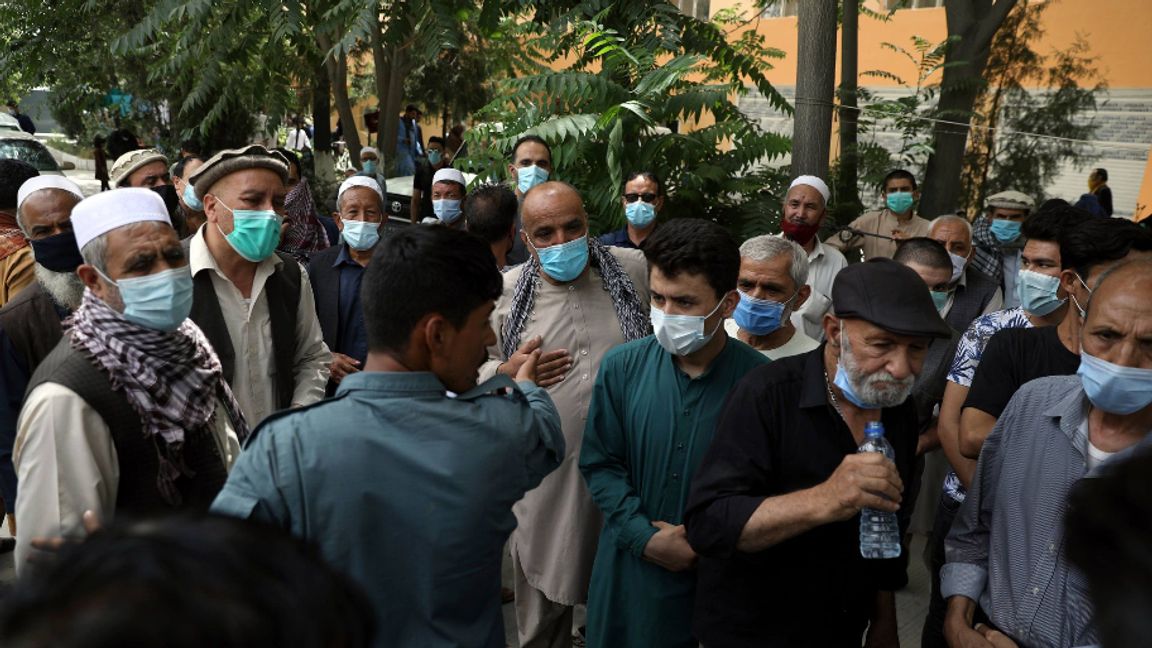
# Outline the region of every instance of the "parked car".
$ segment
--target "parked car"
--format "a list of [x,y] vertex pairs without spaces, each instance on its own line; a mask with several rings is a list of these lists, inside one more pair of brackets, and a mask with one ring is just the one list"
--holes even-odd
[[14,132],[0,130],[0,159],[15,159],[23,161],[35,167],[41,174],[50,175],[64,175],[62,170],[70,170],[76,168],[71,162],[65,162],[63,166],[59,165],[45,146],[35,137],[22,131]]
[[[385,207],[390,219],[398,219],[410,222],[410,206],[412,195],[414,176],[410,175],[399,177],[387,178],[385,187],[386,195],[386,202]],[[464,177],[467,183],[472,184],[476,174],[464,172]]]
[[11,115],[6,113],[0,113],[0,133],[8,131],[23,132],[17,119]]

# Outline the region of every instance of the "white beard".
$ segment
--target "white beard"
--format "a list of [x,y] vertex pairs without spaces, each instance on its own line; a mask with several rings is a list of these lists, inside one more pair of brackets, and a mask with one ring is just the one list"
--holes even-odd
[[78,276],[73,272],[68,273],[52,271],[36,262],[34,269],[37,280],[48,294],[60,305],[73,311],[80,306],[85,286]]

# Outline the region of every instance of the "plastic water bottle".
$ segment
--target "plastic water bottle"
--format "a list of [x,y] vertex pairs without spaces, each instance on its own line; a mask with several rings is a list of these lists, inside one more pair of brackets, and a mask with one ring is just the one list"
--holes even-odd
[[[869,508],[865,508],[861,510],[859,535],[860,551],[863,558],[870,559],[889,559],[901,556],[900,532],[896,514]],[[867,422],[865,429],[865,441],[858,449],[858,453],[873,452],[881,453],[890,460],[894,460],[894,451],[884,436],[884,428],[882,422]]]

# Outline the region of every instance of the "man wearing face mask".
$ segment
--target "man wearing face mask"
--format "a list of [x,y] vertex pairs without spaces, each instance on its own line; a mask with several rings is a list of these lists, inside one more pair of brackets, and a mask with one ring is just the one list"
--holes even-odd
[[434,218],[424,220],[425,224],[439,224],[461,230],[465,229],[465,222],[462,216],[461,206],[466,194],[466,180],[461,172],[451,168],[445,168],[436,172],[432,184],[430,194],[433,208]]
[[329,396],[346,376],[359,371],[367,357],[367,336],[364,325],[360,288],[364,272],[379,241],[385,217],[383,194],[374,179],[354,175],[340,185],[337,198],[337,211],[333,216],[342,235],[339,243],[313,256],[308,267],[309,278],[315,292],[316,311],[325,343],[332,352],[331,375],[327,391]]
[[819,343],[793,324],[790,318],[791,313],[802,307],[809,297],[811,290],[807,283],[809,271],[807,253],[795,242],[776,236],[763,235],[746,240],[740,247],[740,265],[738,283],[739,302],[731,318],[724,321],[728,334],[755,348],[772,360],[808,352],[818,347]]
[[839,250],[824,244],[817,235],[827,215],[826,207],[830,192],[825,182],[816,176],[799,176],[792,182],[783,202],[783,213],[781,221],[782,235],[803,247],[808,256],[810,297],[790,315],[793,323],[797,328],[802,328],[809,337],[818,340],[823,339],[823,317],[832,305],[831,294],[834,279],[841,270],[847,266],[847,261]]
[[560,412],[567,450],[563,464],[515,506],[519,524],[510,542],[520,645],[526,648],[571,645],[573,606],[585,602],[601,518],[576,467],[592,392],[602,356],[614,346],[649,335],[647,268],[641,251],[605,246],[588,236],[588,218],[578,191],[565,183],[549,182],[532,188],[523,198],[521,237],[531,252],[530,260],[504,273],[504,291],[491,318],[498,339],[481,374],[482,380],[498,371],[512,376],[533,350],[544,347],[538,368],[538,383],[548,389]]
[[[83,197],[79,187],[62,176],[36,176],[20,185],[17,202],[17,224],[30,242],[35,260],[35,275],[37,280],[0,309],[0,386],[5,396],[0,403],[0,492],[4,500],[10,533],[15,536],[16,473],[12,463],[12,451],[15,440],[17,420],[32,372],[56,345],[62,335],[61,321],[79,306],[84,286],[74,272],[82,262],[71,227],[71,211]],[[0,544],[0,551],[13,549],[14,539]]]
[[949,284],[949,298],[940,312],[949,326],[958,331],[964,331],[977,316],[1002,309],[1003,295],[997,282],[970,263],[974,250],[972,243],[972,226],[965,218],[946,214],[931,221],[926,236],[944,245],[951,260],[953,270]]
[[[514,181],[514,190],[518,199],[523,202],[525,194],[535,186],[549,180],[553,170],[551,149],[545,140],[535,135],[524,135],[517,140],[512,149],[511,162],[508,167],[509,177]],[[521,238],[517,237],[512,251],[508,256],[508,265],[516,265],[522,263],[528,258],[529,252]],[[522,229],[521,217],[518,213],[516,225],[517,231]]]
[[139,149],[121,155],[114,164],[110,173],[111,183],[116,187],[148,188],[158,194],[163,200],[178,233],[186,233],[186,225],[183,220],[184,215],[180,208],[180,198],[169,171],[167,158],[157,149]]
[[1061,272],[1059,278],[1060,289],[1071,302],[1060,323],[1053,327],[1003,330],[992,336],[985,350],[985,357],[976,371],[961,414],[960,449],[965,456],[976,459],[985,440],[1015,392],[1025,383],[1041,377],[1074,374],[1081,363],[1080,342],[1084,309],[1092,293],[1091,289],[1105,272],[1123,260],[1152,256],[1152,233],[1126,220],[1092,218],[1074,228],[1063,231],[1060,238]]
[[624,182],[622,200],[627,223],[624,228],[604,234],[599,237],[600,242],[606,245],[630,248],[640,248],[656,227],[656,216],[662,210],[664,203],[663,184],[653,172],[647,171],[632,172]]
[[1020,266],[1020,254],[1026,240],[1021,235],[1022,224],[1034,207],[1032,198],[1018,191],[1008,190],[989,196],[986,200],[986,214],[977,218],[973,223],[973,238],[976,248],[970,263],[1002,285],[1005,306],[1011,308],[1019,305],[1015,283]]
[[676,219],[665,225],[646,242],[654,335],[616,347],[605,356],[593,392],[579,464],[593,498],[606,520],[598,546],[589,593],[587,643],[592,646],[646,647],[650,646],[697,647],[691,631],[696,556],[684,536],[683,515],[688,485],[711,439],[715,422],[729,390],[750,370],[767,362],[765,357],[728,336],[722,325],[738,303],[735,288],[741,258],[735,242],[720,225],[701,219]]
[[919,196],[915,175],[905,170],[897,169],[887,174],[881,184],[881,196],[884,200],[884,207],[878,210],[865,213],[850,223],[849,228],[878,236],[852,234],[846,238],[838,235],[829,238],[825,244],[845,252],[861,249],[865,260],[879,257],[892,258],[900,240],[928,235],[929,221],[914,214],[914,205]]
[[194,186],[187,179],[203,165],[204,160],[195,156],[189,156],[180,159],[172,168],[172,177],[174,186],[179,197],[179,204],[184,220],[184,229],[183,234],[187,237],[195,233],[205,221],[202,204],[195,194]]
[[451,165],[444,153],[444,142],[442,138],[434,136],[429,138],[427,154],[427,158],[417,160],[410,203],[410,215],[412,223],[419,223],[429,218],[435,218],[431,194],[432,190],[433,178],[440,170],[447,168]]
[[248,428],[207,339],[189,319],[193,289],[187,258],[159,197],[142,189],[122,189],[101,193],[78,204],[71,215],[73,228],[84,262],[76,271],[87,288],[66,335],[34,372],[19,423],[13,459],[22,488],[17,504],[18,530],[16,570],[26,570],[33,537],[72,537],[83,533],[81,515],[91,510],[98,520],[111,521],[116,515],[144,517],[185,509],[206,509],[219,491]]
[[1054,376],[1028,382],[1016,392],[983,446],[973,485],[947,539],[947,562],[941,574],[943,594],[948,598],[946,633],[951,646],[980,646],[981,633],[972,627],[974,607],[979,603],[995,628],[1023,646],[1080,646],[1099,643],[1084,578],[1070,569],[1064,549],[1062,524],[1069,492],[1081,479],[1099,476],[1114,463],[1152,447],[1152,358],[1147,341],[1152,334],[1152,261],[1144,259],[1119,264],[1100,278],[1088,303],[1080,336],[1081,359],[1076,376]]
[[[860,509],[865,507],[900,513],[902,529],[907,523],[901,491],[910,478],[917,440],[916,417],[910,395],[931,339],[950,336],[919,276],[909,268],[885,258],[849,266],[838,275],[833,290],[835,313],[825,318],[828,343],[807,354],[785,358],[749,372],[730,394],[718,420],[714,438],[692,483],[686,514],[687,539],[700,556],[693,630],[703,646],[733,646],[858,648],[867,627],[869,645],[894,645],[898,639],[893,592],[905,585],[907,556],[884,560],[862,559],[858,542]],[[878,453],[857,453],[867,422],[881,421],[895,453],[895,463]]]
[[293,257],[275,252],[280,236],[288,170],[284,157],[254,145],[240,149],[219,151],[189,178],[204,206],[207,223],[187,244],[196,289],[191,318],[200,326],[220,357],[225,378],[230,382],[246,418],[254,424],[276,411],[315,402],[324,396],[332,356],[323,341],[309,280]]

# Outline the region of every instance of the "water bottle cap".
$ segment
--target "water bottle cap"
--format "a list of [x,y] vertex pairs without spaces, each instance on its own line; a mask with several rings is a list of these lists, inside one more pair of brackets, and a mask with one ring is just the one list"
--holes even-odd
[[874,421],[866,423],[865,432],[865,437],[879,437],[884,435],[884,427],[882,422]]

